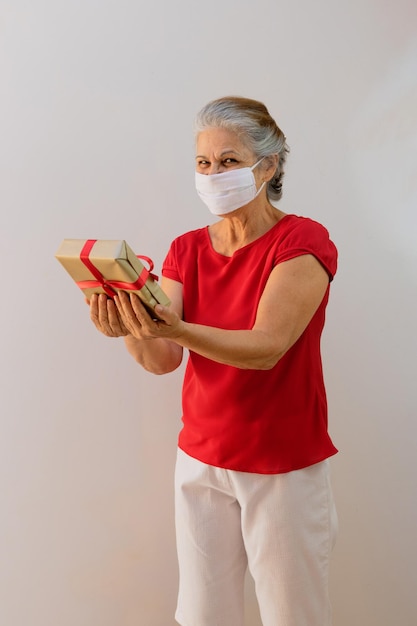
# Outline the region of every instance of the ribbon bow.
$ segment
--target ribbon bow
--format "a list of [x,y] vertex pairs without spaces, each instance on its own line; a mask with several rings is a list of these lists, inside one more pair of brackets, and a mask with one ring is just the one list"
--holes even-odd
[[92,249],[97,240],[87,240],[82,249],[80,255],[80,259],[89,270],[95,278],[95,280],[78,281],[77,285],[82,289],[101,287],[108,296],[112,298],[117,294],[117,289],[128,291],[140,290],[145,284],[147,279],[151,276],[154,280],[158,280],[158,276],[152,273],[154,265],[152,260],[145,256],[136,255],[138,258],[145,261],[149,264],[149,269],[143,268],[137,280],[133,282],[129,282],[106,280],[97,268],[94,266],[89,257]]

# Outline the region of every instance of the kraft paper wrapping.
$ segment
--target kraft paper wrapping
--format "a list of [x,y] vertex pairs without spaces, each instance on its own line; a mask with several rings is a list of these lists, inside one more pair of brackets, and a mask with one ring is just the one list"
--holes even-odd
[[123,291],[136,293],[145,305],[152,310],[159,303],[165,306],[169,305],[170,301],[157,282],[151,272],[153,265],[152,261],[146,257],[141,257],[151,266],[147,268],[124,240],[96,240],[64,239],[55,256],[82,290],[88,299],[95,293],[105,293],[110,297],[114,296],[116,292]]

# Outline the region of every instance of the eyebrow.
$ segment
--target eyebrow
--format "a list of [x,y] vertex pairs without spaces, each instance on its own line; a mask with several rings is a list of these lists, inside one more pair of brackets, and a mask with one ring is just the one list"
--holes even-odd
[[[232,149],[227,149],[229,150],[225,150],[220,154],[220,158],[223,157],[228,154],[232,154],[241,157],[241,155],[239,152]],[[204,156],[206,155],[196,155],[195,159],[196,158],[208,158]]]

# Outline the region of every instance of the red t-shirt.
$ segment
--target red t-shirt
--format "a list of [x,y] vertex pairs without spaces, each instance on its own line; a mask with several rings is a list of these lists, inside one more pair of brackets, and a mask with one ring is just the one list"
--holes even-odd
[[[218,363],[190,351],[183,386],[183,427],[179,436],[179,446],[184,452],[208,464],[234,470],[259,473],[282,473],[305,467],[321,461],[337,452],[327,432],[327,404],[321,363],[320,344],[329,289],[304,333],[271,370],[242,369]],[[213,249],[207,227],[186,233],[174,240],[163,265],[163,275],[183,284],[184,320],[225,329],[251,329],[254,325],[258,304],[272,269],[279,263],[304,254],[313,254],[328,272],[330,283],[336,271],[337,251],[325,227],[310,219],[287,214],[264,235],[237,251],[230,257],[218,253]]]

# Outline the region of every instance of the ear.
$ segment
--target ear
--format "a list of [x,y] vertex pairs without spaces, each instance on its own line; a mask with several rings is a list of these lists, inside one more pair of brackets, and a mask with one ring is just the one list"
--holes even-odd
[[263,163],[264,172],[265,178],[265,182],[269,182],[274,176],[276,172],[278,165],[279,161],[279,157],[278,153],[268,155],[268,156],[264,158]]

